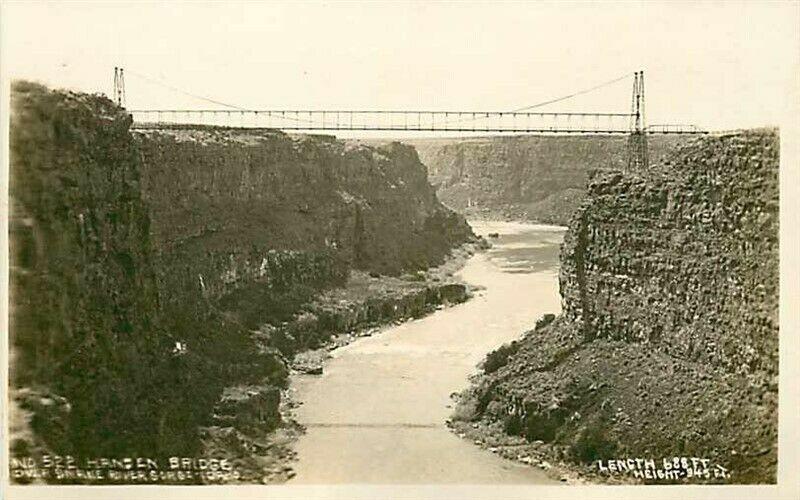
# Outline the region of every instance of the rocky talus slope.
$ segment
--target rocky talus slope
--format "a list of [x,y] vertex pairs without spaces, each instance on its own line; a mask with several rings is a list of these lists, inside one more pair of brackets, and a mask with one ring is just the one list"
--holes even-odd
[[[515,459],[561,461],[602,482],[621,478],[599,474],[597,460],[636,457],[647,458],[692,457],[708,459],[732,472],[723,482],[775,482],[777,458],[778,347],[778,135],[771,129],[696,139],[647,171],[611,173],[597,177],[589,186],[587,197],[571,222],[562,248],[560,277],[563,312],[558,318],[546,318],[523,338],[488,355],[476,384],[462,395],[454,426],[503,450],[505,455]],[[509,445],[528,446],[526,456]]]
[[[297,352],[318,347],[342,330],[423,313],[444,301],[456,299],[450,283],[415,282],[416,273],[442,263],[454,247],[475,238],[465,220],[439,203],[413,148],[394,143],[378,148],[343,143],[329,137],[291,136],[278,132],[206,128],[132,132],[130,117],[104,97],[52,90],[24,81],[12,85],[11,158],[12,247],[11,382],[15,409],[12,456],[39,455],[47,451],[79,457],[163,457],[229,453],[249,481],[260,481],[265,471],[255,455],[269,453],[269,431],[280,427],[281,390],[287,386],[288,364]],[[325,297],[349,282],[354,271],[358,279],[375,280],[392,274],[400,284],[376,299],[326,306]]]
[[[447,205],[470,217],[484,219],[529,221],[567,225],[573,212],[577,209],[585,195],[587,183],[593,171],[625,167],[627,155],[627,137],[598,136],[528,136],[457,139],[421,139],[404,141],[416,146],[423,163],[428,167],[430,182],[438,187],[438,197]],[[650,157],[656,160],[688,139],[676,136],[652,136],[649,141]]]

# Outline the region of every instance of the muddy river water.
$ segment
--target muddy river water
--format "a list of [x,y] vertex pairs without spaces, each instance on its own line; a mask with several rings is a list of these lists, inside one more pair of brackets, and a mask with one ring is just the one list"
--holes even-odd
[[558,292],[558,252],[564,228],[504,222],[472,222],[477,234],[499,233],[499,238],[489,238],[494,248],[472,257],[459,274],[464,281],[484,287],[470,301],[382,331],[332,352],[333,358],[326,363],[323,376],[297,375],[292,384],[301,403],[295,416],[308,430],[297,442],[296,474],[289,484],[316,483],[380,483],[385,484],[440,483],[486,484],[491,483],[552,483],[541,470],[500,458],[451,433],[444,424],[452,411],[451,393],[467,387],[469,376],[488,352],[528,331],[542,314],[561,310]]

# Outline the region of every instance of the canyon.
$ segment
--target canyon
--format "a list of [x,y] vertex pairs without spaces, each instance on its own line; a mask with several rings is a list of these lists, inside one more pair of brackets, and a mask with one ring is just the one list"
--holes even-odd
[[[463,460],[464,470],[499,482],[626,482],[599,466],[623,458],[697,457],[731,472],[724,482],[774,482],[777,464],[778,323],[778,134],[770,129],[700,137],[652,136],[648,169],[627,168],[627,137],[513,137],[363,141],[269,130],[202,126],[163,126],[156,130],[134,130],[130,115],[103,96],[48,89],[35,83],[15,82],[12,87],[10,199],[11,455],[20,459],[56,454],[77,457],[213,457],[233,465],[242,483],[276,483],[296,476],[292,465],[300,452],[296,482],[414,480],[469,481],[457,471],[399,453],[380,477],[368,475],[375,449],[390,449],[393,438],[417,439]],[[367,436],[373,445],[351,450],[352,462],[326,468],[333,447]],[[388,424],[424,426],[425,430],[363,431]],[[448,433],[445,426],[498,456],[480,452]],[[358,405],[390,392],[396,405]],[[561,242],[562,227],[530,226],[531,221],[567,226]],[[343,423],[358,430],[330,431]],[[440,376],[420,378],[414,369]],[[475,234],[464,213],[486,238]]]
[[578,467],[589,481],[615,482],[634,478],[603,475],[598,462],[623,458],[699,457],[714,463],[721,475],[695,479],[712,482],[775,483],[777,466],[778,342],[778,133],[774,130],[756,130],[697,138],[645,170],[608,172],[591,180],[583,206],[573,215],[561,251],[560,286],[563,313],[545,317],[521,338],[488,354],[474,386],[460,394],[457,429],[504,451],[509,458],[562,463],[568,469]]
[[235,459],[246,480],[261,480],[265,466],[256,447],[284,424],[279,408],[294,355],[323,346],[336,335],[374,324],[426,314],[442,304],[465,301],[468,291],[445,275],[428,277],[427,269],[441,265],[464,245],[481,245],[463,218],[439,203],[413,148],[396,143],[377,148],[348,143],[326,136],[288,135],[280,132],[194,127],[145,132],[131,131],[131,117],[104,97],[50,89],[32,83],[15,82],[12,90],[11,185],[12,289],[11,383],[14,406],[12,454],[22,456],[51,453],[81,457],[132,455],[162,458],[213,453]]
[[[627,146],[628,138],[614,135],[577,135],[573,136],[541,135],[488,137],[412,139],[405,141],[416,148],[423,163],[428,166],[430,182],[437,187],[438,196],[444,204],[472,219],[522,221],[566,225],[583,200],[590,178],[598,172],[622,168],[626,165],[628,154]],[[652,160],[657,161],[677,146],[690,140],[687,136],[654,135],[649,138],[649,153]]]

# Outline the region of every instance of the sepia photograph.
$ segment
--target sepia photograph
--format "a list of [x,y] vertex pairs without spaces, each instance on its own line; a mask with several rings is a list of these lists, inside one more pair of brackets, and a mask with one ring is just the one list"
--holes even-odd
[[10,498],[798,498],[798,281],[798,118],[800,111],[800,5],[799,1],[375,2],[1,1],[2,165],[3,494]]

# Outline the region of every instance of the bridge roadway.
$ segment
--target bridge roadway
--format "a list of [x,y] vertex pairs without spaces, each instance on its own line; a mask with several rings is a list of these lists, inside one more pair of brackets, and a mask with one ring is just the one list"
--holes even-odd
[[[204,125],[295,131],[373,131],[527,133],[556,134],[631,134],[634,130],[632,123],[636,115],[631,113],[569,113],[453,111],[299,110],[245,110],[191,109],[154,109],[150,110],[131,110],[134,128],[143,129]],[[649,134],[702,134],[709,133],[692,125],[666,124],[647,127],[644,131]]]

